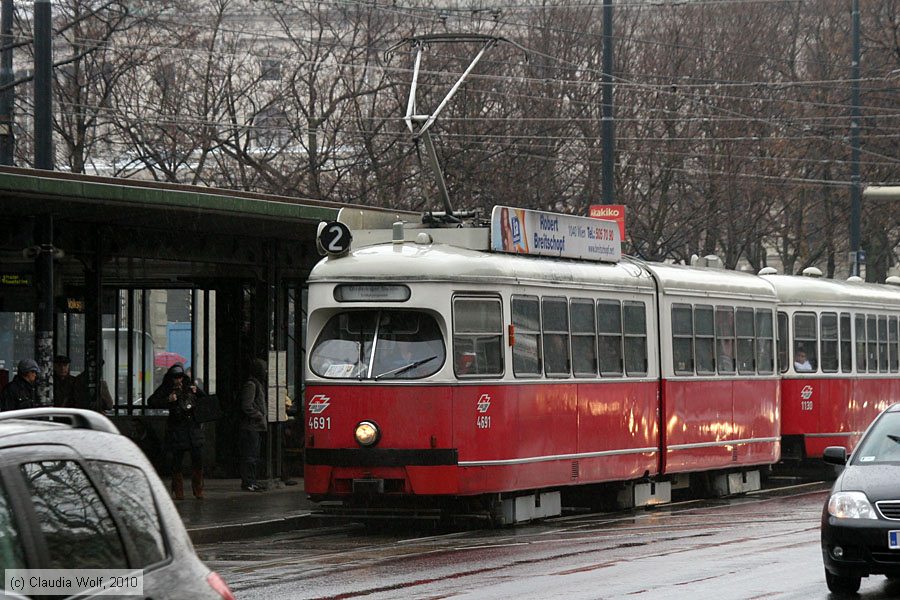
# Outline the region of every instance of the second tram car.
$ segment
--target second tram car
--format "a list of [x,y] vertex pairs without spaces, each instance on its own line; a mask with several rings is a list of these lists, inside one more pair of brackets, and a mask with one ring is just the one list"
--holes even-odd
[[897,331],[900,314],[900,286],[822,279],[818,269],[810,268],[805,276],[762,275],[773,286],[779,298],[778,318],[780,369],[782,376],[782,454],[785,459],[819,458],[827,446],[844,446],[851,452],[869,424],[884,408],[900,400],[900,336]]
[[[353,510],[399,509],[484,511],[497,522],[508,523],[561,513],[561,490],[582,486],[616,497],[620,504],[633,505],[668,501],[673,487],[690,485],[693,477],[723,495],[759,488],[759,467],[779,460],[781,423],[775,340],[777,298],[773,286],[758,276],[730,271],[644,263],[631,259],[596,261],[517,255],[502,252],[532,253],[542,245],[562,255],[560,238],[527,231],[525,210],[495,209],[492,230],[504,232],[502,244],[485,228],[395,230],[393,239],[329,256],[315,267],[309,278],[308,373],[306,392],[306,490],[314,500],[339,500]],[[543,212],[533,228],[578,233],[601,222]],[[521,222],[507,221],[511,211]]]

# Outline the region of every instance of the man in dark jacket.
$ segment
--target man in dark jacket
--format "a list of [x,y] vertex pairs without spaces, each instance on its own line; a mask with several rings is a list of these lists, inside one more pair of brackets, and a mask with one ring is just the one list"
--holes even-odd
[[4,411],[26,409],[38,406],[37,401],[37,391],[36,380],[41,371],[33,359],[23,359],[18,364],[16,377],[0,392],[0,410]]
[[267,428],[267,416],[265,390],[263,383],[267,378],[267,364],[258,358],[251,362],[251,373],[241,390],[240,397],[241,417],[239,437],[241,456],[240,471],[242,483],[242,489],[248,491],[264,491],[264,487],[259,485],[256,480],[256,468],[260,453],[261,437]]
[[70,372],[70,360],[68,356],[62,355],[57,355],[54,359],[54,381],[53,385],[54,397],[54,405],[58,407],[70,407],[74,406],[76,389],[76,377],[72,376]]

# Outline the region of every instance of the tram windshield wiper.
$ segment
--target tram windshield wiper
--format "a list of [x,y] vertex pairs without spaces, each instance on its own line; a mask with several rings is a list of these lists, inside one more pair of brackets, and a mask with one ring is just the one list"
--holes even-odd
[[376,376],[372,379],[377,380],[387,375],[397,375],[422,365],[434,359],[438,358],[438,355],[433,355],[426,358],[418,360],[398,368],[387,371]]
[[886,434],[886,437],[899,444],[900,444],[900,436],[891,434]]

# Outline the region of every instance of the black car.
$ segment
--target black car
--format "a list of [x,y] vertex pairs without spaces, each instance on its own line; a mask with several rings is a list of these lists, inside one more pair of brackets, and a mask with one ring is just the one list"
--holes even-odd
[[[104,416],[92,411],[46,408],[0,413],[0,569],[11,569],[124,570],[143,575],[143,598],[233,600],[233,595],[221,577],[205,566],[195,553],[183,523],[167,491],[144,454]],[[19,590],[4,590],[5,578],[0,578],[0,597],[14,597]]]
[[851,593],[859,589],[862,577],[878,574],[900,579],[900,404],[895,404],[882,412],[869,427],[850,459],[844,447],[830,447],[825,449],[824,458],[826,462],[846,466],[834,484],[823,511],[821,531],[821,541],[827,585],[832,592]]

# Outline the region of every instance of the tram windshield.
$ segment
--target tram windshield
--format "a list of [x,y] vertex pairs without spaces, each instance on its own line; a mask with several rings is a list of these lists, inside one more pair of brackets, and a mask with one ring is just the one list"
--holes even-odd
[[317,339],[310,356],[310,369],[321,378],[371,380],[416,379],[427,377],[437,372],[445,361],[445,347],[440,329],[434,317],[424,312],[397,310],[380,310],[374,309],[343,312],[332,317],[325,326]]

